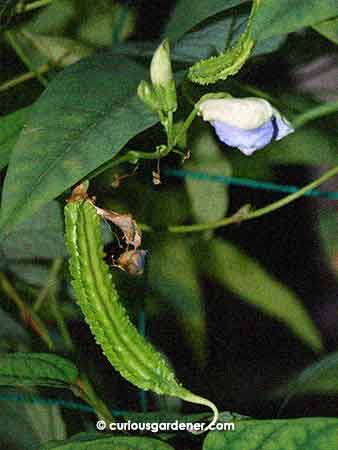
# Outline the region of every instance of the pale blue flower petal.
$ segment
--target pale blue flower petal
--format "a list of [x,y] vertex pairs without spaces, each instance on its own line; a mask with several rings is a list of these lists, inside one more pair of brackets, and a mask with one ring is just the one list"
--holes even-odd
[[262,148],[269,144],[273,138],[278,134],[278,130],[276,130],[276,121],[273,119],[269,119],[266,123],[255,129],[247,130],[232,126],[220,121],[216,121],[212,122],[219,139],[228,146],[237,148],[247,155],[250,155],[257,150]]
[[279,140],[291,133],[295,131],[294,130],[290,123],[277,112],[276,113],[275,115],[274,115],[276,123],[277,133],[275,139],[275,140]]

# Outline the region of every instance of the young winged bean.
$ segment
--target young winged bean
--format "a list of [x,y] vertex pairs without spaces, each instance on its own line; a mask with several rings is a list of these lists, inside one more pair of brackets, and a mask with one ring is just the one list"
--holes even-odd
[[235,46],[226,51],[226,52],[195,63],[189,70],[188,77],[191,81],[201,84],[210,84],[215,83],[220,80],[225,80],[228,76],[236,74],[241,68],[250,56],[255,44],[255,43],[251,38],[251,21],[259,5],[260,0],[254,0],[252,7],[251,12],[246,30],[240,37]]
[[65,220],[66,240],[70,255],[70,271],[73,279],[72,283],[78,303],[97,342],[110,362],[123,377],[141,389],[146,390],[151,390],[157,393],[179,397],[187,401],[208,406],[213,410],[214,416],[212,424],[217,421],[218,413],[217,409],[213,403],[192,393],[181,385],[161,355],[139,333],[129,318],[126,310],[119,300],[118,294],[113,283],[109,267],[104,260],[104,255],[100,224],[101,219],[91,201],[86,199],[78,199],[67,204],[65,208]]

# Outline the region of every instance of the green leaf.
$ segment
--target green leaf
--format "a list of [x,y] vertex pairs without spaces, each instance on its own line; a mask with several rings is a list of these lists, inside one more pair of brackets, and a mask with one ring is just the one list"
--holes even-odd
[[[6,392],[0,391],[0,447],[4,449],[17,450],[31,450],[39,448],[43,444],[51,440],[61,440],[66,439],[66,428],[62,418],[60,408],[56,405],[49,405],[33,403],[26,403],[21,400],[20,394],[14,390],[9,393],[7,388]],[[13,397],[18,399],[18,401],[12,401]],[[8,398],[8,400],[2,400],[2,398]]]
[[40,353],[20,353],[18,352],[5,355],[0,357],[0,385],[13,386],[19,385],[28,386],[41,386],[68,387],[75,385],[78,377],[78,372],[74,364],[69,361],[54,354]]
[[262,158],[267,157],[271,163],[278,164],[290,164],[329,165],[335,165],[337,161],[337,157],[336,136],[333,136],[324,131],[314,127],[309,126],[303,128],[297,129],[295,133],[291,134],[281,141],[275,141],[267,151],[266,155],[262,154]]
[[106,437],[98,434],[90,433],[81,433],[74,436],[69,440],[61,442],[54,442],[42,447],[41,450],[175,450],[171,446],[157,439],[144,437],[135,437],[121,436]]
[[4,344],[7,340],[11,342],[22,342],[29,343],[29,336],[25,329],[18,323],[6,312],[0,308],[0,345]]
[[18,110],[6,116],[0,118],[0,170],[8,164],[12,150],[27,119],[30,108],[26,107]]
[[[194,215],[197,221],[201,223],[219,220],[225,216],[228,206],[228,195],[226,186],[212,181],[208,181],[190,176],[187,176],[185,180]],[[231,168],[220,148],[217,142],[210,132],[210,129],[206,124],[194,138],[191,143],[191,150],[192,158],[184,165],[184,169],[190,172],[197,172],[214,175],[231,176]]]
[[12,232],[3,238],[0,247],[5,257],[10,260],[25,260],[35,258],[51,259],[60,256],[64,256],[67,254],[63,234],[63,221],[59,204],[55,201],[48,204],[32,217],[22,223]]
[[142,78],[146,78],[147,71],[141,66],[124,58],[105,53],[88,58],[67,68],[51,82],[44,93],[32,108],[30,119],[14,149],[4,186],[2,205],[2,228],[6,234],[16,225],[34,214],[44,205],[92,171],[115,156],[130,139],[158,121],[157,117],[146,109],[136,96],[137,85]]
[[252,19],[255,15],[259,4],[259,0],[253,0],[253,2],[249,18],[245,29],[234,45],[226,49],[224,53],[222,52],[218,55],[196,62],[193,66],[189,68],[188,77],[191,81],[201,84],[208,84],[215,83],[220,80],[226,80],[229,76],[234,75],[238,72],[249,58],[253,50],[255,43],[251,35],[251,25]]
[[318,221],[316,225],[318,234],[325,257],[327,260],[328,264],[332,269],[332,271],[338,275],[338,267],[337,263],[338,259],[338,251],[337,228],[337,211],[335,206],[333,205],[331,209],[325,207],[320,213],[318,217]]
[[228,242],[217,240],[211,241],[207,253],[203,259],[203,265],[204,271],[242,299],[256,307],[267,314],[279,320],[291,329],[299,338],[310,346],[313,350],[318,351],[322,350],[323,346],[320,334],[302,303],[292,291],[278,281],[257,262]]
[[23,262],[16,262],[8,261],[8,270],[12,273],[19,279],[23,280],[26,283],[36,286],[43,286],[47,283],[49,271],[47,266],[34,262],[27,261]]
[[70,22],[77,15],[77,5],[71,0],[59,0],[56,2],[52,2],[48,5],[37,9],[27,23],[25,19],[25,29],[32,32],[46,34],[60,35],[65,31]]
[[168,23],[164,34],[172,41],[179,39],[183,34],[190,30],[196,25],[209,17],[243,3],[247,0],[210,0],[206,1],[196,0],[179,0],[176,5],[172,15]]
[[17,32],[16,37],[21,47],[32,63],[36,67],[38,67],[48,63],[57,67],[63,67],[74,63],[88,56],[93,53],[93,49],[84,45],[80,42],[75,40],[59,36],[46,35],[28,31],[24,27],[19,31]]
[[289,0],[264,0],[261,3],[252,21],[252,38],[258,40],[265,39],[275,35],[293,32],[301,28],[312,25],[332,17],[337,16],[337,0],[299,0],[295,1]]
[[286,406],[290,399],[296,395],[309,394],[317,394],[338,395],[338,352],[335,352],[326,356],[320,360],[314,363],[305,369],[299,374],[292,379],[288,383],[277,390],[277,394],[286,394],[286,397],[281,408]]
[[150,286],[155,292],[165,299],[175,312],[182,324],[183,330],[189,342],[192,346],[196,357],[201,363],[204,359],[205,333],[205,315],[202,294],[198,283],[197,272],[192,252],[188,242],[182,239],[174,238],[158,239],[151,248],[150,252],[148,277]]
[[[181,62],[190,64],[217,54],[224,52],[226,48],[234,45],[244,31],[249,17],[249,13],[245,14],[239,14],[235,16],[226,16],[209,21],[199,29],[186,34],[174,47],[171,52],[171,56],[173,61]],[[285,40],[285,36],[280,36],[258,42],[254,48],[251,56],[261,55],[275,51]]]
[[337,445],[337,433],[338,419],[334,418],[303,418],[291,420],[246,420],[236,422],[236,432],[210,432],[205,439],[203,446],[203,450],[288,450],[326,450],[335,449]]
[[328,39],[334,43],[338,45],[338,17],[336,17],[336,18],[322,22],[318,24],[313,26],[314,29]]

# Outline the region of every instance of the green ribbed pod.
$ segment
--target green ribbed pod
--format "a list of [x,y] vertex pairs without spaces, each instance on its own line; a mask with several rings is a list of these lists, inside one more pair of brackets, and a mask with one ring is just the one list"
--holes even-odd
[[213,410],[214,415],[213,424],[217,421],[218,413],[217,409],[213,403],[188,391],[176,380],[175,376],[162,357],[139,333],[129,318],[126,310],[119,300],[118,294],[113,283],[109,267],[104,261],[103,243],[101,234],[100,219],[95,208],[90,201],[81,199],[67,204],[65,208],[65,221],[66,239],[70,257],[70,271],[73,279],[72,283],[78,303],[97,342],[110,362],[123,377],[139,388],[145,390],[151,390],[157,393],[179,397],[187,401],[208,406]]

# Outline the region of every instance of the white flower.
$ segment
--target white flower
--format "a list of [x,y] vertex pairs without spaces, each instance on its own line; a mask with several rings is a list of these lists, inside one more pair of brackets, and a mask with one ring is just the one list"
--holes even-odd
[[199,112],[205,121],[209,121],[215,129],[216,133],[221,141],[231,147],[236,147],[246,155],[250,155],[257,150],[262,148],[273,140],[279,140],[294,131],[291,125],[268,101],[258,98],[251,97],[239,99],[234,98],[226,99],[211,99],[203,101],[199,106]]

